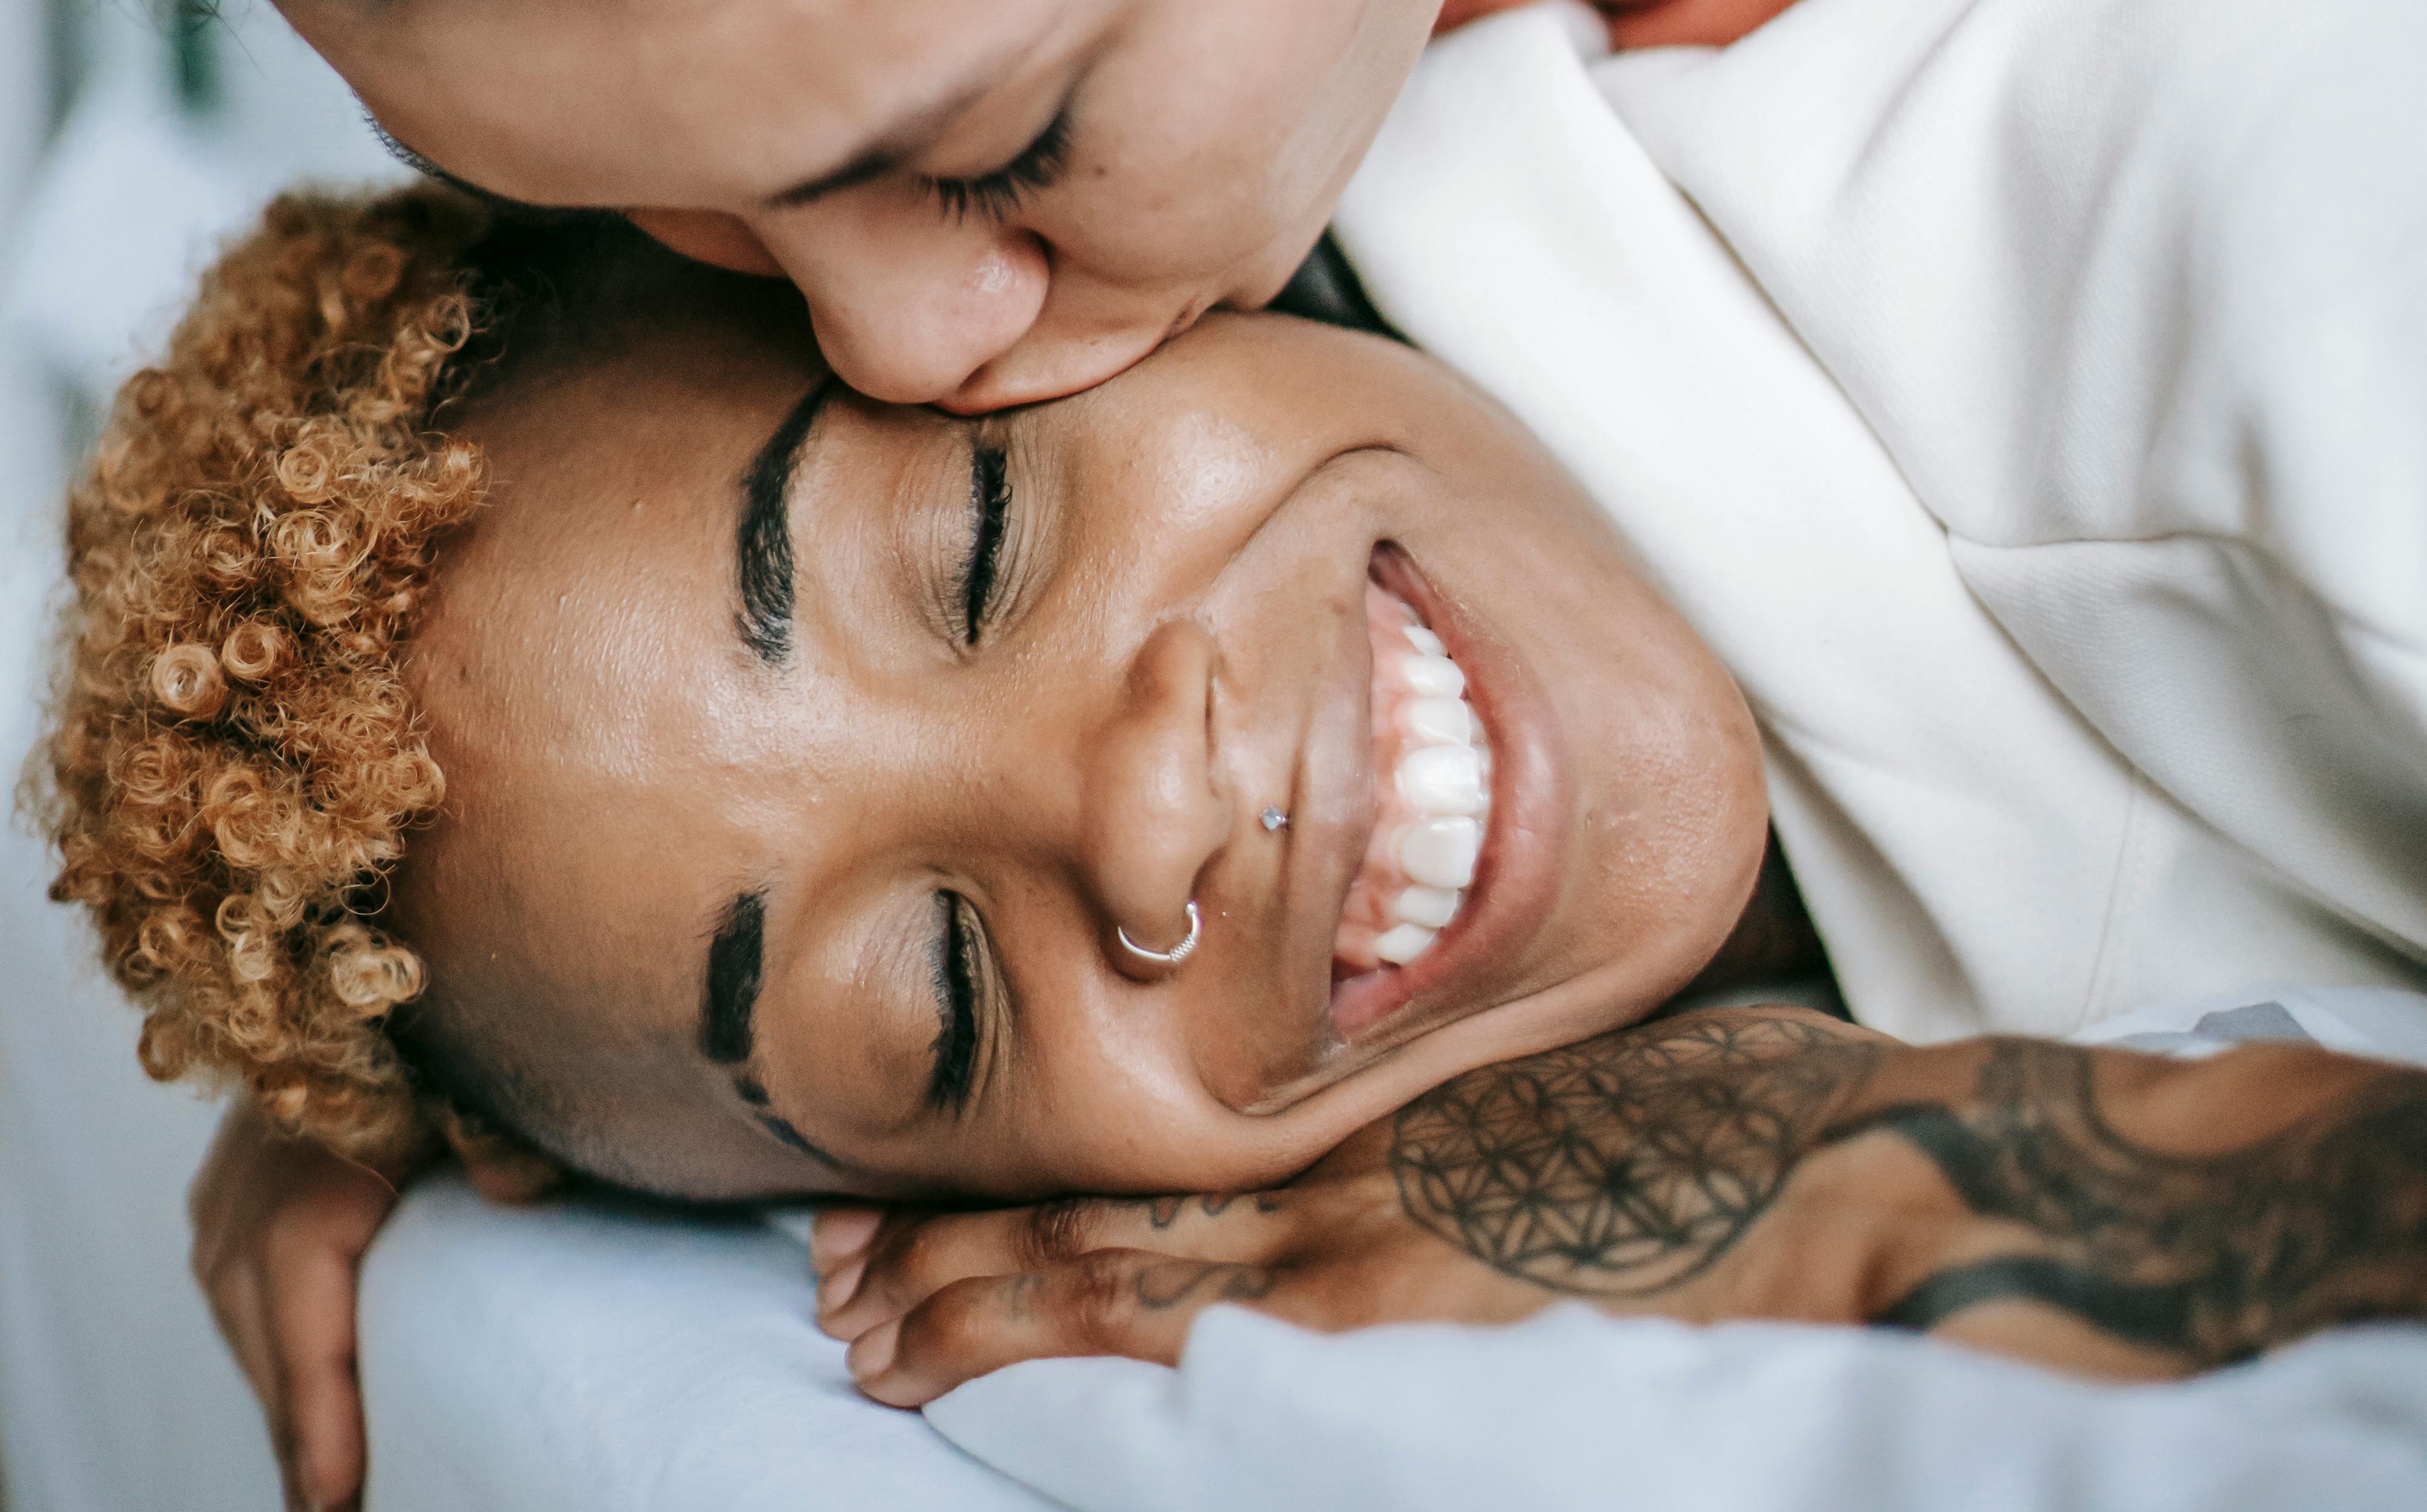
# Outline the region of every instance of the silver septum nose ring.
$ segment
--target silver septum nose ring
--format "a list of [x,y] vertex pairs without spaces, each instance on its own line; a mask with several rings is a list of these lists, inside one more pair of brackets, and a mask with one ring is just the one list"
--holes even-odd
[[1117,942],[1137,960],[1158,967],[1178,966],[1192,955],[1199,943],[1201,929],[1201,916],[1197,905],[1192,898],[1185,904],[1186,933],[1181,942],[1167,951],[1158,951],[1142,947],[1128,935],[1125,929],[1116,926]]

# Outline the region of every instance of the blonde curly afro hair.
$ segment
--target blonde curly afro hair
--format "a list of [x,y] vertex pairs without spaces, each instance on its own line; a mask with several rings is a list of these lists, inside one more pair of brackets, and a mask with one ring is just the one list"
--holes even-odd
[[126,382],[68,510],[69,607],[53,731],[37,758],[37,799],[61,857],[52,895],[90,910],[108,967],[143,1011],[140,1059],[151,1076],[237,1084],[277,1123],[358,1159],[392,1162],[428,1143],[431,1107],[383,1026],[424,984],[421,959],[376,927],[383,875],[446,792],[399,665],[432,576],[434,542],[481,504],[484,470],[475,447],[433,432],[433,413],[464,386],[470,344],[496,304],[474,271],[490,218],[460,195],[424,187],[370,200],[288,195],[211,270],[161,361]]

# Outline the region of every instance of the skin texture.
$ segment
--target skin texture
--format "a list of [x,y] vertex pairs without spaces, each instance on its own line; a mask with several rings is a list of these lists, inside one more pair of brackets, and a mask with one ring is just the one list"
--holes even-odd
[[[470,7],[449,0],[283,0],[282,9],[416,161],[467,186],[531,204],[617,209],[680,252],[739,270],[789,276],[808,298],[821,348],[850,385],[870,396],[975,413],[1067,395],[1111,377],[1213,308],[1257,309],[1278,293],[1314,241],[1429,33],[1509,7],[1505,0],[505,0]],[[1600,6],[1617,47],[1725,43],[1784,9],[1786,0],[1612,0]],[[1018,161],[1066,110],[1067,150],[1028,158],[1018,194],[969,196],[936,183],[982,180]],[[805,203],[786,192],[858,163],[882,148],[889,167]]]
[[[621,209],[676,250],[745,271],[782,272],[808,298],[820,346],[853,387],[876,398],[978,412],[1070,394],[1114,375],[1213,307],[1257,308],[1277,294],[1313,242],[1431,29],[1439,0],[503,0],[469,6],[450,0],[285,0],[286,17],[339,70],[395,139],[461,182],[528,203]],[[1057,172],[1007,203],[961,203],[931,181],[980,179],[1016,161],[1067,107],[1068,147]],[[897,166],[802,204],[781,199],[881,148]]]
[[[569,1165],[657,1193],[705,1198],[809,1192],[991,1198],[1269,1184],[1447,1075],[1642,1017],[1711,958],[1750,895],[1766,835],[1757,740],[1744,705],[1706,650],[1636,576],[1601,517],[1521,430],[1430,362],[1388,342],[1276,317],[1219,317],[1089,395],[976,424],[835,395],[809,431],[786,503],[799,556],[790,655],[770,666],[737,635],[737,479],[823,375],[777,301],[669,302],[603,353],[521,379],[454,429],[483,446],[497,481],[493,503],[446,550],[411,671],[450,799],[396,876],[393,924],[431,961],[433,988],[414,1033],[513,1086],[507,1122]],[[1362,593],[1380,544],[1428,585],[1494,742],[1498,791],[1466,946],[1444,941],[1405,976],[1410,1000],[1357,1038],[1330,1028],[1330,945],[1372,810]],[[967,1108],[931,1106],[941,892],[966,900],[981,1001]],[[745,1054],[702,1044],[709,937],[740,893],[762,900],[764,975]],[[954,626],[972,519],[972,449],[1001,447],[1010,493],[995,603],[973,647]],[[1192,897],[1204,919],[1201,947],[1181,970],[1144,968],[1114,938],[1169,939]],[[1293,815],[1279,836],[1256,821],[1268,804]]]
[[830,1209],[813,1238],[823,1328],[850,1341],[854,1376],[877,1400],[914,1406],[975,1375],[1027,1358],[1103,1353],[1176,1363],[1191,1319],[1207,1304],[1232,1301],[1325,1330],[1402,1320],[1511,1321],[1569,1296],[1619,1315],[1878,1324],[2103,1377],[2158,1380],[2233,1362],[2333,1325],[2427,1312],[2427,1075],[2301,1047],[2253,1047],[2190,1062],[2011,1038],[1915,1048],[1799,1009],[1693,1013],[1465,1074],[1362,1131],[1287,1187],[1238,1195],[1068,1202],[976,1214]]

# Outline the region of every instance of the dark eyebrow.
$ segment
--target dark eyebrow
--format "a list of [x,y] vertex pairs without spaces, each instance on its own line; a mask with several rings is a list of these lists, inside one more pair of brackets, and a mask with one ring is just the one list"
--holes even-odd
[[912,112],[839,168],[767,197],[760,204],[767,210],[783,210],[807,204],[822,197],[882,176],[896,170],[930,143],[948,122],[1000,82],[993,70],[981,68],[970,82]]
[[733,1069],[733,1086],[761,1128],[786,1146],[842,1172],[855,1169],[801,1134],[789,1121],[773,1112],[763,1083],[746,1068],[755,1042],[754,1015],[763,982],[765,912],[763,892],[737,893],[724,911],[709,942],[698,1035],[699,1049],[709,1061]]
[[723,912],[709,944],[698,1036],[700,1049],[708,1059],[722,1065],[738,1065],[749,1060],[754,1041],[753,1015],[763,980],[764,895],[756,891],[737,894]]
[[743,643],[766,666],[782,666],[792,651],[795,605],[794,558],[789,515],[790,485],[824,401],[838,385],[831,374],[813,387],[783,418],[741,476],[741,516],[735,542],[741,607],[735,623]]
[[527,218],[547,218],[590,214],[595,212],[540,205],[517,200],[465,180],[398,139],[366,107],[362,117],[384,150],[400,163],[425,176],[440,182],[494,208]]
[[815,179],[804,182],[767,197],[761,203],[769,210],[786,210],[812,203],[819,198],[883,176],[900,166],[904,155],[890,149],[877,148],[863,153],[840,168]]

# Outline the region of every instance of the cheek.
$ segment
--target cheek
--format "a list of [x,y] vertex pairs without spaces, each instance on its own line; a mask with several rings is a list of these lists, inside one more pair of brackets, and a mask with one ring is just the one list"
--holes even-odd
[[[1191,5],[1188,23],[1164,31],[1151,49],[1154,66],[1132,71],[1080,108],[1096,119],[1090,155],[1082,157],[1083,220],[1069,228],[1109,264],[1118,260],[1135,270],[1229,268],[1319,229],[1386,109],[1415,50],[1378,58],[1357,34],[1349,6],[1292,4],[1277,16],[1266,8]],[[1254,58],[1252,67],[1216,69],[1207,59]],[[1175,91],[1174,77],[1195,78],[1199,87]]]
[[1588,870],[1576,943],[1585,958],[1632,955],[1649,967],[1666,961],[1680,981],[1698,968],[1732,928],[1758,870],[1768,821],[1760,743],[1749,712],[1732,684],[1694,642],[1670,639],[1629,668],[1621,679],[1623,694],[1601,705],[1624,711],[1600,727],[1584,777],[1583,862]]

